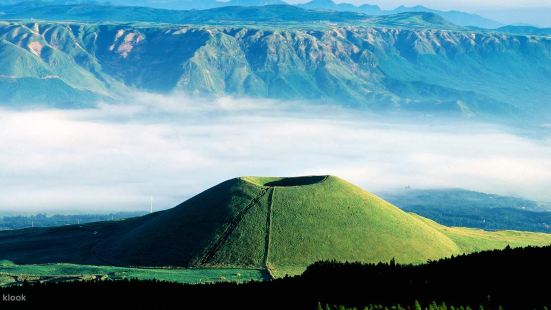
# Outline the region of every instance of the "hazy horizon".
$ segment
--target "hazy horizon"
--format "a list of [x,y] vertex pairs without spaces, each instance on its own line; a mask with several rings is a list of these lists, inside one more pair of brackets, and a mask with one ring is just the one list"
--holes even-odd
[[[446,11],[464,11],[469,13],[478,14],[482,16],[496,21],[505,25],[533,25],[539,27],[551,27],[551,0],[517,1],[487,1],[483,2],[477,1],[448,1],[418,0],[401,0],[393,1],[371,0],[332,0],[337,3],[351,3],[357,5],[368,4],[373,5],[377,5],[383,9],[389,10],[394,9],[400,6],[407,6],[411,7],[420,5],[434,9]],[[309,2],[311,0],[285,0],[288,2],[294,4]]]
[[39,212],[79,210],[100,212],[148,210],[150,196],[154,196],[156,210],[170,208],[210,187],[230,178],[247,175],[270,176],[337,175],[373,192],[406,187],[421,188],[462,188],[495,194],[510,195],[551,202],[547,188],[551,181],[551,142],[550,138],[532,139],[513,134],[495,125],[472,122],[437,120],[428,118],[423,120],[383,119],[370,114],[327,106],[304,106],[298,102],[221,98],[212,101],[192,99],[184,95],[166,96],[138,93],[131,104],[104,105],[97,109],[71,110],[2,110],[0,117],[0,133],[4,142],[0,148],[0,174],[4,176],[0,181],[0,209],[6,211]]
[[[390,1],[376,0],[332,0],[337,3],[351,3],[357,5],[368,4],[377,5],[385,9],[391,9],[402,5],[409,6],[423,5],[433,8],[448,10],[465,9],[476,11],[477,10],[482,10],[493,9],[495,10],[517,8],[536,8],[540,7],[551,8],[551,1],[547,0],[541,0],[521,1],[508,0],[502,1],[494,0],[481,2],[473,0],[461,1],[457,0],[449,1],[419,0],[394,0]],[[285,0],[286,2],[295,4],[300,3],[306,3],[311,1],[309,0]]]

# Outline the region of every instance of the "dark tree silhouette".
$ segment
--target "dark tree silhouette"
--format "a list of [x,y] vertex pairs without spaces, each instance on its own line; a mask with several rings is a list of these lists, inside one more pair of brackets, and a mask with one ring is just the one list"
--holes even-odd
[[183,309],[337,309],[337,306],[375,309],[379,306],[398,309],[398,304],[408,309],[432,309],[443,309],[444,302],[446,309],[529,309],[542,309],[551,305],[549,283],[551,276],[551,246],[540,248],[531,247],[520,249],[506,249],[459,256],[432,262],[422,265],[401,265],[394,262],[374,264],[319,262],[309,267],[303,275],[263,282],[251,282],[242,284],[228,283],[189,285],[164,282],[128,280],[120,281],[101,281],[66,283],[49,283],[0,289],[0,294],[27,294],[26,306],[41,307],[48,305],[113,305],[119,303],[127,308],[133,306],[141,308],[152,306],[156,308],[170,307],[176,303]]

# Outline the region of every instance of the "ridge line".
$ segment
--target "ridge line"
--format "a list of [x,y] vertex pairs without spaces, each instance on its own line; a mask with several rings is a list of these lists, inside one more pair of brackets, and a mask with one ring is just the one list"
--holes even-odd
[[275,187],[271,187],[269,191],[270,191],[268,199],[268,206],[266,224],[265,248],[264,255],[264,265],[269,276],[272,280],[274,277],[272,272],[272,268],[269,264],[269,253],[271,237],[272,208],[273,204],[273,197],[275,193]]
[[247,212],[269,191],[263,188],[259,194],[250,201],[248,205],[235,216],[230,222],[222,234],[215,243],[212,244],[212,245],[200,261],[200,265],[207,265],[208,261],[212,259],[216,253],[222,246],[241,221]]

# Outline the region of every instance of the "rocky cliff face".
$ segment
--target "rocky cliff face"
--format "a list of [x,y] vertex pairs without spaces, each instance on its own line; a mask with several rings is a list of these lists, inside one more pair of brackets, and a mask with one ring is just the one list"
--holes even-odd
[[221,95],[225,94],[284,99],[304,99],[365,107],[375,110],[389,109],[456,112],[468,115],[534,113],[546,110],[551,93],[551,37],[485,32],[419,29],[402,27],[335,26],[311,27],[189,26],[47,23],[1,22],[0,28],[0,92],[5,101],[12,101],[51,99],[65,105],[119,95],[129,88],[165,93],[175,91]]

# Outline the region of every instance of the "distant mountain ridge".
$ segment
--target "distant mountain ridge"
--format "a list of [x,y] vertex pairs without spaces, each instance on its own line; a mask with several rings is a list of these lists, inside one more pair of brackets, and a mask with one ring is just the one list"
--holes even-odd
[[423,6],[416,6],[410,7],[404,6],[400,6],[392,10],[382,10],[379,6],[366,4],[360,5],[355,5],[348,3],[338,3],[338,4],[331,0],[313,0],[307,3],[299,5],[299,6],[310,9],[322,9],[338,11],[360,12],[370,15],[390,15],[408,12],[420,12],[433,13],[438,15],[455,24],[462,26],[472,26],[493,29],[502,26],[502,24],[476,14],[469,13],[458,11],[444,11],[431,9]]
[[551,8],[548,2],[546,8],[542,2],[539,7],[522,7],[516,8],[496,7],[492,9],[481,10],[479,13],[487,17],[506,25],[529,25],[546,28],[551,28]]
[[367,21],[372,17],[361,13],[305,10],[295,6],[285,5],[253,6],[235,6],[221,7],[204,10],[173,10],[138,7],[114,6],[102,4],[90,4],[65,4],[41,6],[32,5],[15,5],[0,7],[1,12],[0,19],[35,19],[53,21],[113,22],[142,22],[184,24],[226,24],[237,23],[248,24],[258,22],[271,22],[275,23],[288,22],[335,22],[333,23]]
[[503,196],[456,189],[420,190],[409,189],[390,193],[383,193],[382,196],[390,202],[406,211],[415,213],[426,217],[448,226],[456,226],[477,228],[489,230],[499,229],[533,231],[551,233],[551,211],[540,203],[520,198]]
[[[383,10],[379,6],[367,4],[355,5],[348,3],[336,3],[331,0],[314,0],[296,6],[308,9],[318,9],[338,11],[355,12],[371,15],[390,15],[408,12],[424,12],[436,14],[455,24],[462,26],[470,26],[493,29],[504,25],[497,22],[479,15],[475,14],[458,11],[444,11],[431,9],[423,6],[415,6],[411,7],[401,6],[391,10]],[[19,0],[6,0],[3,5],[20,3],[24,3],[28,4],[33,3],[54,5],[84,3],[102,4],[109,3],[114,5],[135,6],[141,6],[168,9],[188,10],[197,9],[210,9],[219,7],[234,6],[253,6],[276,5],[289,5],[288,2],[281,0],[231,0],[223,2],[216,0],[167,0],[163,1],[147,0],[108,0],[104,1],[90,0],[43,0],[39,1]]]

